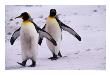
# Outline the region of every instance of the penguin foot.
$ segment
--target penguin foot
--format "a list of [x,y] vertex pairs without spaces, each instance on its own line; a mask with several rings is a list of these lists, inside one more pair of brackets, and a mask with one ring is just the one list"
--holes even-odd
[[24,66],[25,66],[25,64],[17,62],[19,65]]
[[36,62],[33,60],[32,59],[32,64],[29,66],[27,67],[35,67],[36,66]]
[[58,56],[61,57],[62,57],[61,52],[59,50]]
[[51,57],[47,59],[56,60],[59,58],[57,57]]
[[21,63],[17,62],[19,65],[24,66],[26,65],[27,60],[26,60]]

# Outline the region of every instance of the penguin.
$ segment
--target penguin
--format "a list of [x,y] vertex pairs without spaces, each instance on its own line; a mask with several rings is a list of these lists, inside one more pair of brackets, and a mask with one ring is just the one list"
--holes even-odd
[[[46,21],[46,23],[42,29],[46,31],[54,38],[57,43],[57,46],[54,46],[47,38],[46,41],[47,45],[51,52],[52,52],[53,56],[48,59],[55,60],[56,60],[60,57],[62,57],[60,50],[60,46],[62,37],[62,30],[66,31],[73,35],[75,37],[80,41],[81,41],[81,37],[71,28],[59,20],[58,16],[55,14],[57,14],[56,9],[52,9],[51,8],[50,13]],[[40,37],[38,42],[39,44],[40,46],[41,44],[43,39],[44,38]]]
[[13,34],[10,40],[11,44],[12,45],[13,45],[15,40],[20,36],[21,47],[22,53],[22,61],[23,59],[22,63],[16,62],[19,64],[23,66],[26,66],[26,63],[28,59],[31,59],[32,60],[32,64],[28,67],[35,67],[36,65],[36,58],[38,54],[38,36],[44,37],[50,41],[50,43],[51,41],[53,45],[56,46],[57,44],[56,42],[51,35],[47,32],[39,28],[32,20],[30,16],[27,12],[22,13],[20,16],[16,17],[17,18],[22,18],[23,20],[21,24],[21,27],[13,33]]

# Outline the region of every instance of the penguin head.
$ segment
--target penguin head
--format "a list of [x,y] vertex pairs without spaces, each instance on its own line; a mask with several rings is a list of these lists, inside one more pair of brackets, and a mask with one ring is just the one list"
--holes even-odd
[[22,18],[24,22],[25,21],[28,20],[32,17],[26,12],[24,12],[19,16],[15,18]]
[[51,9],[50,12],[50,16],[52,17],[56,16],[56,9]]

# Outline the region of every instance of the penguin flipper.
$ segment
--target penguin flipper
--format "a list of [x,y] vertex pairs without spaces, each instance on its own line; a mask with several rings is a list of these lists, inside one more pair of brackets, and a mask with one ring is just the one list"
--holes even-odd
[[65,26],[61,26],[62,29],[68,32],[74,36],[80,41],[81,41],[81,37],[71,28],[66,25]]
[[62,29],[68,32],[74,36],[80,41],[81,41],[81,37],[71,28],[63,23],[59,20],[58,16],[55,17],[57,21],[59,24],[59,25],[61,28]]
[[[40,46],[42,44],[43,36],[39,34],[39,38],[38,43]],[[45,30],[46,23],[42,29]]]
[[[49,41],[53,43],[53,45],[55,45],[56,47],[57,43],[56,42],[51,35],[47,32],[41,29],[40,28],[39,33],[40,37],[44,37],[49,40]],[[43,38],[40,38],[39,41],[39,43],[42,43]]]
[[57,43],[56,42],[50,34],[44,30],[45,28],[45,24],[44,27],[42,29],[37,26],[33,21],[31,21],[34,25],[36,30],[39,34],[39,38],[40,36],[38,43],[40,45],[41,45],[43,38],[44,37],[49,40],[49,41],[53,43],[53,45],[55,45],[56,47]]
[[15,41],[20,35],[20,28],[16,30],[13,34],[10,40],[11,45],[13,45]]

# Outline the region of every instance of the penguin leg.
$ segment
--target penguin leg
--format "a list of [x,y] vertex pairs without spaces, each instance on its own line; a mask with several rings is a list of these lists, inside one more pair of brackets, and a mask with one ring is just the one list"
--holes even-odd
[[58,56],[61,57],[62,57],[61,52],[59,50]]
[[27,60],[23,60],[25,61],[22,61],[22,63],[17,62],[19,65],[24,66],[26,65]]
[[53,57],[47,58],[53,60],[57,60],[58,58],[56,54],[54,53],[53,52]]
[[35,67],[36,65],[36,60],[35,62],[32,58],[32,64],[28,67]]

